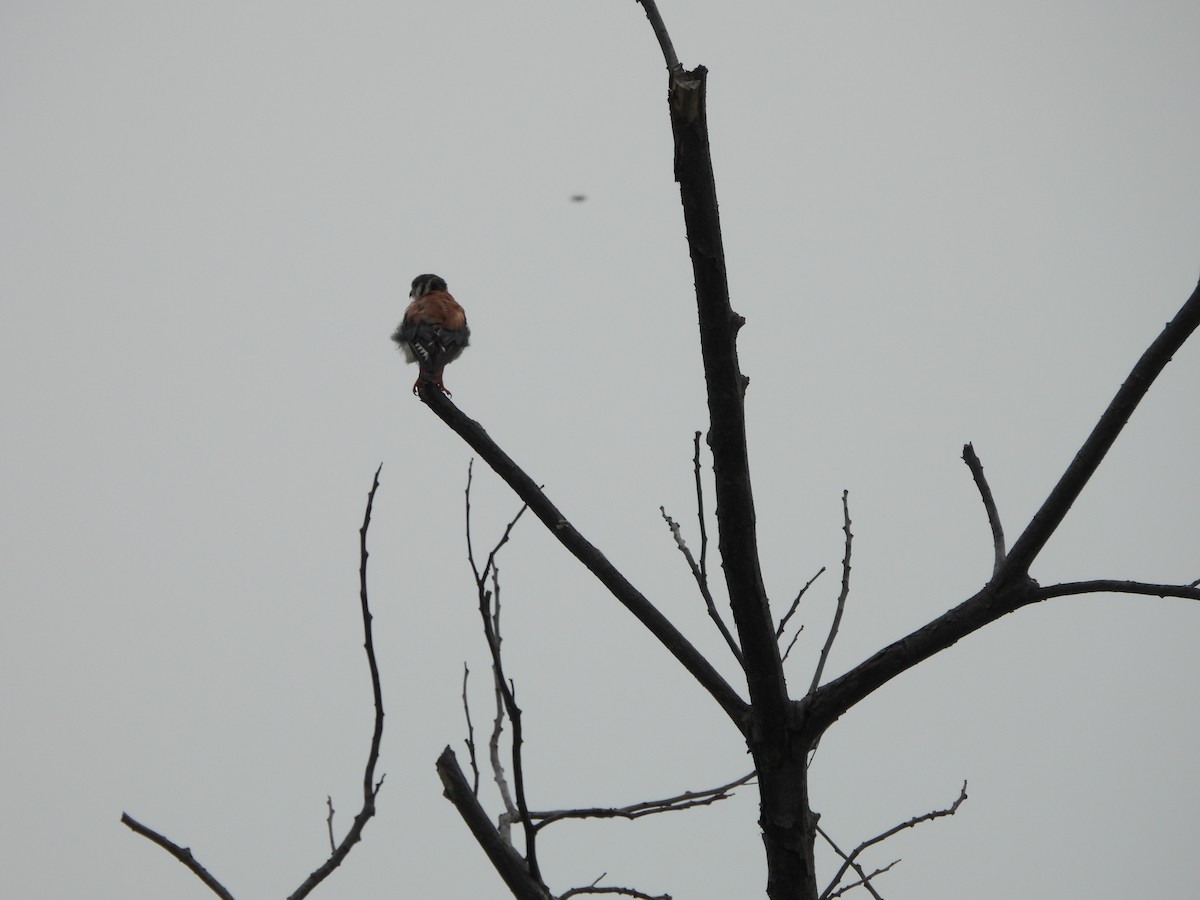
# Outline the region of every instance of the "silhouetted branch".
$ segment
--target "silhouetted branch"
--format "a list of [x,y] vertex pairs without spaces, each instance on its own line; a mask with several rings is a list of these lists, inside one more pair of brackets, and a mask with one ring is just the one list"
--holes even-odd
[[[501,538],[490,552],[482,570],[476,565],[471,547],[470,494],[473,467],[469,464],[467,485],[465,491],[465,516],[469,559],[476,582],[480,613],[485,637],[491,655],[495,689],[498,696],[497,712],[490,746],[494,772],[510,819],[515,819],[522,824],[525,837],[525,856],[530,876],[540,882],[541,878],[536,856],[536,830],[529,816],[524,786],[522,713],[516,701],[512,684],[504,674],[501,650],[500,617],[501,607],[497,555],[510,538],[513,528],[529,506],[523,505],[506,527]],[[512,726],[511,750],[515,793],[515,809],[507,791],[499,758],[499,738],[505,713]],[[491,591],[486,587],[489,575],[492,581]],[[506,829],[502,829],[501,836],[507,838]]]
[[[864,868],[856,861],[850,860],[850,856],[839,847],[822,827],[817,825],[815,831],[826,841],[839,857],[848,862],[860,877],[860,882],[853,883],[855,887],[860,884],[877,900],[884,900],[870,883],[870,878],[866,874]],[[829,896],[832,898],[847,890],[849,886],[845,886]]]
[[870,873],[866,873],[864,869],[855,862],[854,869],[860,874],[860,879],[845,885],[829,894],[829,900],[839,897],[857,887],[863,887],[874,897],[882,900],[881,896],[876,892],[870,882],[873,878],[890,870],[902,860],[897,859],[884,866],[876,869]]
[[886,831],[860,844],[857,848],[844,858],[842,865],[830,883],[820,896],[819,900],[828,900],[833,896],[832,892],[837,887],[848,868],[852,865],[862,851],[905,829],[914,827],[920,823],[942,817],[954,815],[967,797],[965,780],[959,796],[950,807],[942,810],[937,810],[917,816]]
[[421,387],[419,395],[429,408],[465,441],[506,482],[560,543],[588,569],[676,658],[710,694],[741,730],[745,728],[746,703],[711,664],[646,597],[639,592],[611,563],[599,550],[584,538],[545,495],[538,485],[496,444],[479,424],[468,417],[438,390]]
[[447,746],[437,760],[436,767],[444,788],[444,795],[453,804],[511,892],[517,900],[553,900],[549,892],[530,872],[525,861],[509,843],[503,840],[477,799],[466,780],[451,748]]
[[848,507],[848,491],[844,490],[842,499],[844,518],[843,530],[845,535],[844,552],[842,567],[842,582],[834,616],[826,642],[822,650],[809,690],[810,695],[816,690],[838,631],[848,596],[851,565],[851,555],[853,535],[850,529],[851,523]]
[[680,526],[666,512],[664,507],[660,506],[661,515],[668,526],[679,549],[685,558],[705,602],[708,613],[739,664],[743,664],[742,654],[735,640],[725,624],[717,609],[708,584],[706,576],[702,572],[681,534]]
[[780,621],[776,629],[776,637],[777,641],[782,636],[788,622],[797,609],[803,597],[811,586],[825,571],[826,567],[822,566],[816,574],[806,582],[800,590],[787,611]]
[[472,771],[472,791],[477,797],[480,777],[474,740],[474,731],[470,714],[467,690],[469,670],[464,661],[464,671],[462,691],[462,699],[468,734],[465,742],[469,755],[470,764]]
[[530,815],[538,824],[539,829],[555,822],[567,819],[598,818],[619,818],[633,820],[644,816],[708,805],[731,797],[733,789],[751,781],[755,775],[753,771],[736,780],[721,786],[694,792],[687,791],[669,798],[640,802],[621,807],[598,807],[551,811],[531,811]]
[[[1171,322],[1143,354],[1054,489],[1006,556],[1001,572],[976,594],[921,628],[886,647],[840,677],[824,685],[804,701],[806,709],[805,728],[819,735],[847,710],[894,677],[999,618],[1029,604],[1070,592],[1049,593],[1028,577],[1028,567],[1054,532],[1147,391],[1177,350],[1200,324],[1200,289],[1199,285]],[[1173,587],[1163,595],[1193,598]],[[1154,591],[1128,591],[1136,593],[1158,593]]]
[[[363,779],[363,806],[341,843],[334,846],[332,829],[333,809],[331,797],[327,795],[328,813],[327,823],[331,845],[331,854],[324,864],[315,870],[287,900],[301,900],[338,867],[361,837],[364,827],[375,812],[375,799],[383,781],[383,776],[375,783],[374,776],[380,748],[384,716],[381,685],[373,644],[372,617],[369,607],[367,581],[367,538],[375,495],[378,488],[382,463],[375,474],[368,496],[363,523],[360,529],[360,601],[365,639],[364,644],[369,666],[375,710],[374,728]],[[122,823],[161,846],[183,863],[220,897],[233,900],[227,890],[196,861],[189,848],[182,848],[123,813]]]
[[674,72],[681,68],[670,38],[654,0],[639,0],[650,22],[663,54],[665,63],[669,71]]
[[1152,385],[1175,354],[1200,324],[1200,284],[1141,357],[1056,485],[1008,554],[1004,568],[1005,576],[1013,578],[1025,575],[1043,547],[1059,526]]
[[586,894],[618,894],[633,897],[639,900],[673,900],[670,894],[652,895],[630,888],[613,886],[599,887],[594,882],[592,885],[570,889],[559,896],[558,900],[566,900],[571,897]]
[[983,471],[982,465],[970,442],[963,447],[963,459],[969,467],[984,505],[993,537],[994,549],[994,558],[993,577],[999,574],[1005,558],[1005,541],[1002,526],[995,501]]
[[132,830],[162,847],[190,870],[218,896],[226,900],[234,900],[233,895],[197,861],[189,848],[180,847],[164,836],[143,825],[131,817],[126,813],[122,813],[121,822]]
[[336,842],[333,829],[334,811],[331,795],[327,795],[327,802],[328,814],[326,822],[331,853],[336,852]]
[[1038,600],[1048,599],[1057,597],[1093,593],[1118,593],[1200,600],[1200,589],[1195,582],[1185,585],[1156,584],[1123,580],[1093,580],[1088,581],[1064,583],[1043,587],[1038,587],[1035,591]]
[[316,870],[289,896],[288,900],[300,900],[307,895],[342,863],[354,845],[359,842],[365,825],[375,815],[375,800],[384,780],[382,775],[377,782],[374,774],[378,760],[382,736],[384,716],[381,682],[374,649],[372,626],[373,617],[370,611],[368,597],[367,566],[368,557],[367,540],[375,494],[379,486],[379,475],[383,464],[377,469],[368,497],[363,523],[360,529],[360,602],[364,633],[364,648],[368,661],[375,709],[374,728],[363,779],[363,804],[360,812],[356,815],[348,832],[326,862]]

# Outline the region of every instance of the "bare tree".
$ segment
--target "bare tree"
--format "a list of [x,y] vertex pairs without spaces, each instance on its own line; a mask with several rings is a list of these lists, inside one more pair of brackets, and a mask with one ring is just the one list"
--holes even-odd
[[[679,185],[694,276],[710,420],[707,439],[713,462],[719,552],[734,628],[726,628],[708,587],[705,532],[697,561],[665,509],[663,514],[692,571],[708,609],[744,673],[744,685],[731,685],[705,656],[579,532],[521,467],[440,392],[423,389],[420,398],[512,488],[548,531],[598,579],[686,669],[719,706],[744,739],[753,760],[767,864],[767,894],[772,900],[832,898],[858,886],[878,897],[871,880],[891,866],[868,872],[858,863],[860,852],[902,829],[955,811],[966,798],[966,784],[952,806],[912,818],[844,853],[820,827],[809,801],[808,762],[824,733],[848,710],[898,675],[1014,610],[1061,596],[1106,592],[1200,599],[1200,583],[1164,584],[1102,579],[1040,586],[1029,571],[1159,374],[1200,323],[1200,286],[1142,355],[1041,507],[1008,549],[996,503],[972,445],[963,447],[963,457],[980,493],[992,536],[995,563],[984,587],[942,615],[886,647],[837,678],[822,684],[822,675],[849,591],[852,532],[845,494],[845,551],[837,613],[809,682],[799,692],[789,686],[782,663],[789,650],[780,644],[798,599],[778,622],[769,606],[760,569],[753,490],[747,451],[744,398],[748,383],[739,366],[736,337],[745,320],[731,308],[706,118],[706,68],[683,68],[654,0],[640,0],[662,51],[668,74],[668,112],[675,143],[675,178]],[[534,850],[538,819],[522,798],[506,815],[525,828],[524,856],[487,817],[448,747],[437,763],[447,793],[516,897],[539,899],[554,896],[541,877]],[[824,887],[818,882],[814,850],[818,837],[828,842],[844,862]],[[519,716],[500,664],[498,634],[489,634],[495,678],[516,733]],[[591,886],[562,893],[607,892],[646,896],[634,889]],[[477,575],[482,600],[494,555]],[[515,777],[520,781],[519,734],[513,734]],[[702,505],[697,444],[697,498]]]
[[[432,384],[421,384],[419,397],[511,487],[523,504],[483,562],[476,559],[471,535],[469,474],[466,500],[468,556],[476,584],[482,627],[490,658],[495,709],[485,764],[498,788],[505,810],[494,820],[479,801],[482,753],[467,704],[467,671],[462,685],[471,779],[448,746],[436,762],[444,790],[514,896],[526,900],[614,894],[657,900],[667,897],[594,881],[555,893],[543,878],[537,855],[538,834],[551,824],[586,818],[636,818],[711,805],[752,783],[758,791],[770,900],[831,900],[857,888],[880,898],[873,881],[895,864],[866,869],[861,854],[906,828],[955,813],[968,796],[966,782],[951,805],[919,814],[845,850],[821,827],[809,801],[809,762],[823,735],[846,712],[896,676],[1010,612],[1054,598],[1087,593],[1120,593],[1200,600],[1200,583],[1162,584],[1104,578],[1042,586],[1029,575],[1032,566],[1166,364],[1200,324],[1200,285],[1138,360],[1064,473],[1010,548],[982,464],[970,443],[962,453],[982,500],[994,548],[991,576],[974,595],[830,681],[821,680],[850,594],[853,537],[848,494],[843,493],[844,549],[836,613],[809,678],[797,690],[789,685],[783,667],[799,630],[790,623],[818,571],[780,617],[770,608],[760,569],[753,490],[747,450],[744,399],[748,384],[738,362],[737,335],[745,320],[731,308],[706,118],[706,68],[684,69],[653,0],[640,0],[662,51],[668,74],[668,113],[675,144],[675,178],[679,185],[694,276],[710,422],[707,434],[716,500],[717,546],[733,628],[727,625],[709,582],[700,437],[696,432],[694,457],[699,543],[695,553],[665,508],[661,512],[694,578],[706,609],[740,669],[739,684],[732,684],[556,507],[535,480]],[[527,509],[675,658],[726,715],[752,754],[753,771],[718,786],[619,805],[544,811],[531,804],[525,788],[521,708],[503,663],[498,555]],[[344,860],[372,816],[383,778],[374,778],[382,734],[383,706],[367,599],[367,532],[379,479],[376,471],[361,530],[360,598],[376,721],[363,778],[363,806],[342,841],[335,841],[332,800],[328,800],[330,855],[290,896],[303,898]],[[233,896],[187,849],[124,814],[121,822],[174,855],[221,898]],[[822,884],[816,871],[814,847],[820,838],[842,861]],[[506,723],[509,731],[506,762],[500,743]]]

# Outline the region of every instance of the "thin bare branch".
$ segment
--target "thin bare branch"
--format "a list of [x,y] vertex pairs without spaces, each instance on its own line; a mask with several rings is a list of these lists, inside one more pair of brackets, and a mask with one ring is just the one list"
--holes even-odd
[[681,65],[677,57],[665,25],[654,0],[639,0],[650,22],[663,54],[665,64],[668,70],[673,73],[681,69]]
[[444,788],[444,795],[453,804],[479,844],[517,900],[552,900],[550,893],[539,880],[532,876],[525,861],[510,844],[502,839],[467,782],[452,750],[447,746],[438,758],[436,767]]
[[966,443],[963,449],[963,458],[970,470],[984,505],[993,537],[994,549],[994,558],[993,577],[999,574],[1005,560],[1005,540],[1002,526],[994,498],[983,471],[982,465],[971,443]]
[[848,507],[848,491],[844,490],[842,499],[844,518],[843,530],[845,535],[844,554],[842,566],[842,583],[834,616],[827,639],[821,653],[808,693],[813,694],[818,687],[827,660],[838,631],[848,596],[851,565],[851,556],[853,535],[850,529],[851,523]]
[[584,538],[545,495],[535,482],[492,440],[478,423],[470,419],[439,391],[422,388],[419,395],[432,411],[471,446],[529,507],[554,537],[594,575],[663,645],[700,683],[741,730],[746,728],[747,704],[711,664],[646,597],[639,592],[598,549]]
[[778,624],[775,635],[777,640],[781,638],[789,620],[794,614],[798,608],[800,602],[814,582],[824,573],[826,567],[822,566],[816,574],[806,582],[800,590],[787,611]]
[[225,900],[234,900],[233,895],[199,863],[190,849],[182,847],[130,817],[127,813],[122,813],[121,822],[135,832],[147,838],[164,849],[187,867],[214,893]]
[[633,820],[644,816],[705,806],[731,797],[733,789],[746,784],[752,780],[756,773],[752,771],[738,779],[718,787],[697,791],[686,791],[672,797],[635,803],[622,807],[598,807],[551,811],[530,811],[531,818],[538,822],[539,829],[555,822],[567,819],[598,818],[618,818]]
[[468,733],[465,742],[468,751],[470,764],[472,771],[472,791],[477,797],[480,778],[480,771],[478,767],[473,725],[471,718],[467,691],[469,675],[469,668],[464,661],[464,672],[462,690],[462,700]]
[[614,886],[608,887],[591,886],[573,888],[560,895],[559,900],[566,900],[571,897],[586,894],[618,894],[633,897],[639,900],[672,900],[671,894],[651,895],[631,888]]
[[804,629],[803,623],[801,624],[794,633],[790,642],[782,655],[781,660],[785,663]]
[[[321,866],[309,875],[296,891],[289,896],[289,900],[301,900],[338,867],[361,837],[363,829],[375,812],[375,799],[383,783],[383,776],[376,783],[374,774],[379,755],[384,717],[381,683],[373,645],[372,618],[369,607],[367,583],[367,538],[375,495],[378,489],[382,463],[376,470],[368,496],[362,525],[360,529],[360,564],[359,569],[360,601],[365,639],[364,644],[369,666],[375,710],[374,728],[363,779],[363,806],[341,843],[334,846],[332,827],[333,809],[331,797],[326,796],[329,812],[327,820],[331,844],[331,855]],[[183,863],[220,897],[233,900],[227,890],[196,861],[189,849],[181,847],[123,813],[121,821],[133,830],[160,845]]]
[[373,644],[372,615],[369,606],[367,568],[368,557],[367,540],[375,495],[378,489],[381,464],[375,474],[368,496],[363,522],[360,531],[360,565],[359,569],[360,603],[364,633],[364,645],[370,672],[375,712],[373,733],[363,776],[363,804],[360,811],[355,817],[348,832],[324,864],[317,869],[289,896],[288,900],[300,900],[307,895],[342,863],[354,845],[358,842],[367,823],[375,814],[375,801],[384,779],[375,780],[375,771],[379,756],[382,737],[384,717],[381,681]]
[[871,884],[871,879],[890,870],[902,860],[897,859],[884,866],[876,869],[870,873],[866,873],[864,869],[856,863],[854,867],[860,875],[859,880],[843,886],[829,895],[829,900],[836,898],[858,887],[864,887],[874,897],[878,900],[882,900],[881,896],[877,893]]
[[955,814],[967,797],[967,784],[965,780],[959,796],[950,807],[916,816],[907,821],[897,825],[862,843],[844,859],[842,866],[820,896],[819,900],[829,900],[833,891],[839,884],[846,871],[863,851],[905,829],[914,827],[920,823]]
[[1200,581],[1185,585],[1159,584],[1122,580],[1092,580],[1088,581],[1064,583],[1043,587],[1038,587],[1035,591],[1039,600],[1057,597],[1093,593],[1118,593],[1200,600]]
[[[525,839],[525,858],[531,877],[540,882],[541,878],[536,856],[536,829],[529,816],[525,792],[522,756],[523,741],[522,712],[516,701],[513,686],[504,673],[501,650],[500,618],[501,606],[497,556],[509,539],[516,524],[529,506],[524,503],[507,525],[500,539],[490,552],[481,571],[475,563],[471,549],[470,532],[470,504],[471,470],[469,466],[466,494],[466,526],[468,530],[468,555],[477,586],[480,613],[485,637],[491,655],[494,684],[498,696],[496,717],[490,746],[493,769],[505,803],[508,819],[519,821],[523,827]],[[508,793],[499,756],[499,738],[505,714],[512,726],[511,752],[515,795],[515,810]],[[510,837],[505,827],[500,834],[506,841]],[[490,575],[492,586],[490,591],[486,584]]]
[[701,541],[699,563],[699,569],[705,583],[707,584],[707,559],[708,539],[704,508],[704,496],[700,460],[700,445],[701,431],[694,431],[694,440],[693,471],[697,505],[697,520]]
[[331,795],[327,795],[327,803],[328,813],[326,822],[331,853],[336,852],[336,842],[333,829],[334,809]]
[[[870,883],[870,878],[866,874],[862,866],[855,861],[851,861],[849,855],[841,849],[821,826],[817,824],[816,831],[844,861],[848,861],[860,877],[860,882],[856,882],[855,885],[860,884],[877,900],[884,900]],[[848,887],[843,887],[829,896],[834,896],[845,891]]]
[[682,535],[679,524],[667,514],[664,507],[660,506],[660,512],[672,534],[678,548],[684,557],[703,597],[709,615],[739,664],[744,664],[741,651],[718,611],[711,593],[706,577],[698,565]]

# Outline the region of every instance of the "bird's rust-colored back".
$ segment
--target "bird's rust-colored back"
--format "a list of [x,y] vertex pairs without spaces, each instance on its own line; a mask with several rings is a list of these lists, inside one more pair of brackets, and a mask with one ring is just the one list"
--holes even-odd
[[408,305],[404,315],[405,320],[414,324],[427,324],[450,330],[462,329],[466,323],[465,313],[460,305],[447,291],[434,291],[417,298]]

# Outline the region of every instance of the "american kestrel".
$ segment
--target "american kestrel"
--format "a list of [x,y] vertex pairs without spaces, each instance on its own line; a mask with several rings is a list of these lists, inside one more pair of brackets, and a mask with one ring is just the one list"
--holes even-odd
[[409,363],[419,363],[420,373],[413,387],[413,393],[417,395],[422,382],[434,385],[448,396],[452,396],[442,383],[444,366],[458,358],[469,343],[470,332],[463,309],[448,292],[446,281],[437,275],[423,274],[414,278],[409,296],[411,300],[392,338],[400,347]]

